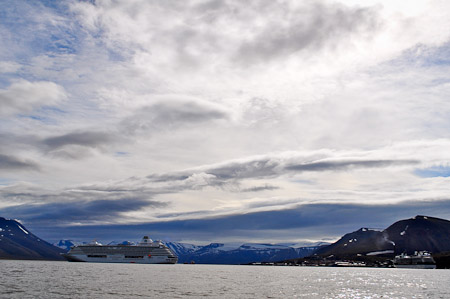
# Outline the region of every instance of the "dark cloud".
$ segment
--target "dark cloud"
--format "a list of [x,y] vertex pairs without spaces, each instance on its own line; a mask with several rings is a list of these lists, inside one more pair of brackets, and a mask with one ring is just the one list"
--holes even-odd
[[[275,14],[277,18],[267,18],[268,22],[260,29],[258,34],[241,45],[236,55],[237,60],[244,64],[264,62],[280,57],[288,56],[294,53],[306,50],[311,51],[316,51],[325,47],[334,48],[338,44],[351,41],[351,36],[362,32],[370,35],[378,25],[379,21],[377,10],[373,8],[352,8],[337,4],[329,5],[314,1],[297,8],[290,7],[289,3],[273,5],[268,5],[267,10],[271,9],[271,15]],[[259,13],[263,12],[261,7]]]
[[285,167],[286,170],[295,171],[334,171],[345,170],[351,168],[374,168],[394,166],[409,165],[419,164],[419,161],[415,160],[369,160],[359,161],[323,161],[319,162],[307,163],[292,165]]
[[106,240],[125,239],[138,239],[144,234],[152,233],[152,237],[166,239],[194,239],[201,241],[216,240],[220,238],[230,240],[237,239],[241,240],[264,239],[268,241],[283,238],[287,240],[306,239],[312,239],[324,237],[332,237],[337,238],[346,233],[365,227],[378,228],[383,229],[396,221],[418,215],[427,215],[446,219],[450,219],[450,200],[441,200],[439,201],[405,202],[397,204],[368,205],[360,204],[311,204],[299,206],[291,209],[257,212],[200,219],[177,220],[131,225],[100,225],[77,227],[55,228],[51,231],[40,223],[36,223],[36,232],[49,239],[55,240],[68,237],[89,240],[97,236]]
[[74,132],[58,136],[50,137],[43,140],[43,143],[51,149],[57,149],[69,145],[78,145],[88,147],[97,147],[111,142],[115,139],[108,133],[102,132],[90,132],[86,131],[84,132]]
[[[246,179],[256,179],[274,177],[294,172],[343,171],[356,168],[374,168],[391,167],[407,165],[414,165],[421,162],[417,160],[359,160],[330,160],[326,161],[322,160],[299,163],[292,162],[291,160],[272,157],[265,157],[263,158],[240,162],[230,162],[215,166],[206,167],[196,170],[171,173],[159,175],[153,174],[146,177],[152,182],[170,182],[179,181],[177,182],[188,181],[194,174],[202,173],[213,176],[208,181],[208,186],[223,186],[226,181],[236,181]],[[252,191],[252,189],[245,190],[242,191]]]
[[139,109],[133,116],[129,117],[122,122],[122,127],[128,132],[145,131],[173,129],[186,125],[193,125],[219,119],[227,119],[229,116],[225,110],[218,106],[192,98],[176,98],[168,97],[168,98],[160,100],[152,105]]
[[266,184],[266,185],[261,186],[257,186],[249,188],[241,189],[240,192],[253,192],[270,191],[279,189],[279,187]]
[[182,181],[188,179],[190,175],[188,173],[184,174],[180,172],[180,173],[165,174],[161,175],[155,174],[148,175],[147,178],[153,182],[157,182],[176,181]]
[[235,163],[233,162],[226,165],[209,169],[207,173],[215,176],[220,179],[240,179],[256,177],[263,177],[270,176],[276,174],[275,169],[279,166],[279,162],[266,158],[268,159],[263,159],[245,162],[239,163]]
[[153,174],[146,177],[152,182],[177,181],[182,181],[190,179],[195,174],[202,173],[213,176],[209,181],[211,185],[222,185],[225,180],[234,180],[250,178],[260,178],[279,174],[276,168],[280,166],[280,162],[269,158],[261,158],[263,159],[241,162],[231,162],[220,165],[207,167],[195,170],[171,173],[161,175]]
[[124,137],[118,135],[111,132],[91,131],[79,131],[77,132],[72,132],[56,136],[48,137],[40,141],[37,145],[43,151],[50,156],[65,159],[81,159],[92,155],[94,150],[99,150],[103,151],[107,149],[107,147],[117,142]]
[[10,155],[6,155],[0,154],[0,169],[13,170],[39,170],[39,166],[35,162],[28,160],[21,159]]
[[87,222],[118,221],[117,217],[123,212],[136,211],[146,207],[153,207],[157,208],[166,206],[167,204],[160,202],[134,198],[126,198],[117,200],[99,200],[85,201],[81,200],[75,201],[39,204],[25,204],[11,207],[3,208],[1,213],[12,217],[22,219],[29,223],[37,223],[47,225],[52,225],[56,224],[63,225],[78,222],[82,223]]

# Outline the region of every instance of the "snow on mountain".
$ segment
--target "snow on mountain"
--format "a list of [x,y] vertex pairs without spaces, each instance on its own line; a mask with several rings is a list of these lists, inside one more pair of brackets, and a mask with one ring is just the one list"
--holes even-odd
[[66,251],[68,251],[74,246],[80,245],[81,243],[71,240],[63,239],[65,240],[61,240],[56,243],[53,244],[53,245],[62,249]]
[[170,242],[165,242],[165,243],[177,256],[189,254],[194,252],[198,250],[204,246],[199,246],[191,244],[184,243]]
[[50,260],[63,260],[60,253],[64,251],[50,244],[36,236],[29,231],[17,220],[7,219],[0,216],[0,259],[27,259]]
[[136,243],[131,241],[112,241],[107,244],[108,245],[136,245]]
[[217,243],[213,243],[203,246],[183,243],[171,242],[164,243],[178,255],[180,263],[187,263],[192,262],[210,264],[245,264],[255,262],[277,261],[286,259],[303,257],[311,254],[315,252],[319,246],[295,248],[284,244],[251,243],[239,244],[233,243],[229,244]]

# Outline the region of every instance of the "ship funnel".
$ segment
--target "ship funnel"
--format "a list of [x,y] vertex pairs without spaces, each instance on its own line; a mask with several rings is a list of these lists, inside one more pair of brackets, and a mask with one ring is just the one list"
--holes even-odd
[[153,240],[148,237],[149,236],[144,236],[139,244],[140,245],[148,245],[153,243]]

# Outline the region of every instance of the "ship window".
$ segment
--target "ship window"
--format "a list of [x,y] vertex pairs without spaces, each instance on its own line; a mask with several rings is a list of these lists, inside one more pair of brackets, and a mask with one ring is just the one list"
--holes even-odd
[[104,255],[87,255],[87,257],[96,258],[105,258],[108,256]]
[[133,259],[140,258],[145,258],[142,256],[125,256],[125,258],[135,258]]

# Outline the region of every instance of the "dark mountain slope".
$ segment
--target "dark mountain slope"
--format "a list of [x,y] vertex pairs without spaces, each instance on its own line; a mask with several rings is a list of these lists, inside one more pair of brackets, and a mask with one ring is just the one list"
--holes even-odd
[[417,216],[410,219],[402,220],[395,223],[390,226],[382,232],[363,228],[359,230],[344,236],[336,242],[317,251],[317,255],[325,257],[332,255],[338,258],[354,258],[358,256],[372,255],[384,252],[393,256],[394,254],[407,253],[411,254],[415,251],[428,251],[434,254],[447,251],[450,251],[450,221],[433,217],[423,216]]
[[415,251],[424,250],[434,253],[446,251],[450,251],[450,221],[433,217],[423,216],[417,216],[410,219],[398,221],[390,226],[384,231],[388,238],[395,243],[395,252],[400,253],[404,252],[411,253]]
[[335,243],[320,249],[316,253],[317,255],[326,256],[335,255],[333,256],[346,257],[361,254],[366,254],[371,252],[393,250],[393,243],[387,239],[383,232],[367,228],[362,228],[357,231],[345,235]]
[[16,259],[51,260],[64,260],[59,254],[65,251],[42,240],[27,230],[23,225],[16,221],[0,217],[0,259]]

